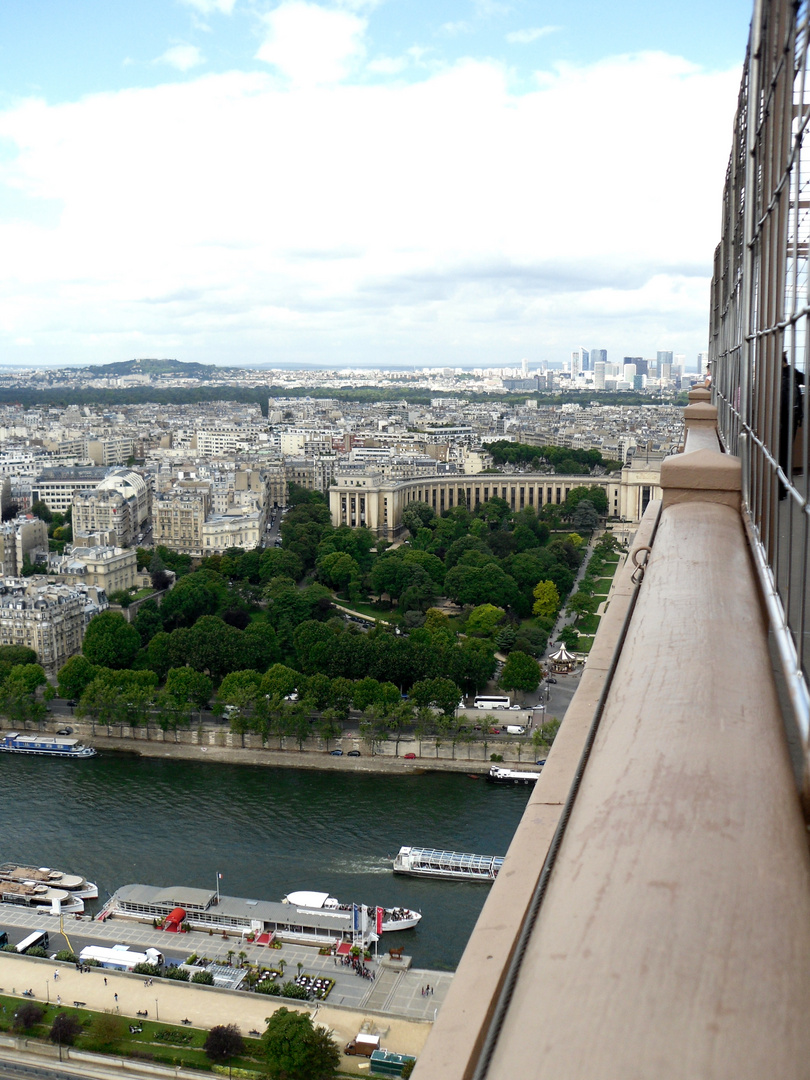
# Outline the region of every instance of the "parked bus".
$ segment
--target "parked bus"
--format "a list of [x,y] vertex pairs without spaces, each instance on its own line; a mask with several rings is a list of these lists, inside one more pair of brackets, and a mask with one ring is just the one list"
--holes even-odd
[[494,696],[480,695],[475,697],[474,702],[474,707],[478,709],[494,710],[497,709],[509,709],[511,705],[511,699],[507,696]]
[[32,933],[17,944],[16,948],[16,952],[20,954],[26,953],[29,949],[34,947],[39,946],[45,949],[49,948],[49,936],[47,931],[38,931]]

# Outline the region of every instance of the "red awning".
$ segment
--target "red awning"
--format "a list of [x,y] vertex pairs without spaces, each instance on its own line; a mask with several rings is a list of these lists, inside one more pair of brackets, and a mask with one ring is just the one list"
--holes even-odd
[[168,922],[179,924],[185,920],[186,916],[186,911],[180,907],[176,907],[167,917]]

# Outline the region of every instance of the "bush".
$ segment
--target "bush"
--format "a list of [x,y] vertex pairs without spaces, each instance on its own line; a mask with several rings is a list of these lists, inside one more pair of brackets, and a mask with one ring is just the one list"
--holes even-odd
[[281,996],[281,987],[276,982],[266,980],[256,985],[255,990],[258,993],[270,996]]
[[304,987],[300,986],[293,981],[287,981],[281,988],[281,995],[287,998],[305,1000],[309,1000],[309,993]]
[[54,958],[59,961],[69,962],[75,964],[79,962],[79,957],[68,949],[63,949],[56,953]]
[[213,975],[208,971],[204,970],[196,973],[192,976],[190,981],[193,983],[208,985],[214,985],[214,980]]
[[186,970],[178,966],[173,966],[165,970],[163,977],[171,980],[188,982],[190,979],[190,973]]
[[30,948],[26,951],[26,955],[35,957],[46,958],[49,956],[46,950],[40,946],[35,946]]
[[222,1064],[234,1057],[244,1053],[245,1045],[239,1028],[235,1024],[215,1025],[209,1032],[204,1044],[203,1049],[206,1055],[210,1060]]
[[147,963],[139,963],[134,966],[133,973],[143,975],[154,977],[159,977],[162,973],[162,968],[158,965]]

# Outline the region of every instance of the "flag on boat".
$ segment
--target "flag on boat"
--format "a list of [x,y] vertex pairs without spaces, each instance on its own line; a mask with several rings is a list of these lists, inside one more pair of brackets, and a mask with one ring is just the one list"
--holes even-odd
[[222,880],[223,876],[221,872],[220,874],[219,871],[217,875],[218,880]]
[[360,929],[360,913],[358,905],[355,902],[352,906],[352,927],[354,932],[358,932]]
[[376,909],[376,932],[379,936],[382,932],[382,926],[384,913],[384,909],[378,906]]

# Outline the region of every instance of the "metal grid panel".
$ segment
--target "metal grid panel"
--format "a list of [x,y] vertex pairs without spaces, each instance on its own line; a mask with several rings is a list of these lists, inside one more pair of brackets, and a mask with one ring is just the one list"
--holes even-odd
[[722,237],[716,251],[712,288],[710,356],[713,389],[724,447],[742,458],[744,505],[772,625],[805,748],[810,750],[810,697],[807,692],[810,649],[808,560],[810,545],[810,472],[808,457],[810,434],[805,378],[810,368],[810,278],[808,260],[810,253],[810,86],[808,82],[808,0],[756,0],[739,98],[723,201]]

